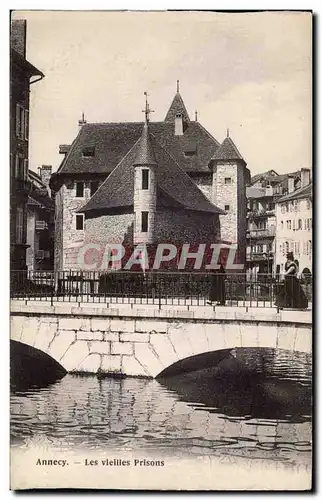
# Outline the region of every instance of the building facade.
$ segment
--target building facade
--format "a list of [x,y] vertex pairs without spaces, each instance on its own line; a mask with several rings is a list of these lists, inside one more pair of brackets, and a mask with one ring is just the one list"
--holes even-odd
[[246,184],[249,179],[249,171],[244,160],[230,137],[226,137],[221,145],[198,121],[191,121],[177,86],[177,91],[163,122],[149,122],[150,109],[146,102],[145,122],[101,123],[88,124],[83,118],[79,123],[79,132],[72,145],[61,145],[60,152],[65,155],[61,165],[51,179],[51,187],[55,192],[56,213],[55,242],[55,270],[76,270],[88,268],[89,264],[80,261],[80,255],[98,254],[106,245],[119,243],[129,248],[139,244],[156,245],[160,243],[170,243],[180,247],[186,243],[195,249],[201,244],[209,245],[223,241],[237,246],[240,263],[245,260],[246,240]]
[[306,175],[307,169],[285,174],[280,175],[273,170],[254,176],[246,190],[247,196],[247,253],[246,257],[247,267],[247,273],[251,276],[256,276],[259,274],[267,274],[275,276],[277,263],[277,213],[278,201],[291,190],[298,189],[301,185],[301,178]]
[[286,256],[287,252],[293,252],[295,258],[299,264],[299,273],[302,275],[312,276],[312,185],[310,177],[310,171],[303,168],[300,187],[296,189],[291,185],[288,194],[280,198],[277,203],[276,222],[276,264],[278,273],[283,273],[285,269]]
[[54,215],[55,211],[54,202],[50,195],[49,181],[52,171],[52,167],[48,165],[44,165],[39,168],[38,174],[30,170],[28,174],[30,185],[27,208],[27,240],[26,263],[28,271],[47,270],[53,270],[54,262]]
[[10,263],[11,269],[26,270],[27,228],[27,207],[30,184],[28,177],[29,131],[29,97],[30,85],[43,78],[44,74],[26,60],[26,21],[22,20],[12,21],[10,42],[11,48],[10,71],[10,184],[11,192],[10,215]]

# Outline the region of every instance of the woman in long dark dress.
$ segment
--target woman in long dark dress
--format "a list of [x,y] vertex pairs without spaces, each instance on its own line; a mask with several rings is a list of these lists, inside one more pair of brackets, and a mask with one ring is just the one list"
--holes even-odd
[[284,281],[283,285],[280,291],[277,296],[276,301],[277,307],[282,308],[305,309],[308,307],[308,301],[301,286],[299,279],[297,277],[298,267],[294,259],[293,253],[289,252],[287,255],[287,260],[285,264]]
[[225,305],[226,298],[225,287],[225,271],[224,266],[220,263],[220,269],[213,272],[211,281],[211,285],[208,304],[215,302],[219,305]]

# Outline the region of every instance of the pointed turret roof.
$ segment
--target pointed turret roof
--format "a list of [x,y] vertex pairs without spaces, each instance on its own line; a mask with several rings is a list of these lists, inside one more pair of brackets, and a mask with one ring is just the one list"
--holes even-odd
[[137,150],[134,163],[133,165],[136,166],[141,165],[139,166],[145,165],[149,166],[157,164],[150,136],[148,121],[146,121],[144,125],[141,137],[139,141]]
[[182,98],[179,92],[179,81],[177,81],[177,92],[173,99],[172,103],[167,113],[164,121],[167,122],[174,122],[177,114],[181,114],[183,118],[184,121],[190,122],[190,119],[186,108]]
[[227,136],[221,145],[214,154],[212,158],[212,160],[241,160],[246,166],[246,163],[236,146],[232,140],[229,136]]

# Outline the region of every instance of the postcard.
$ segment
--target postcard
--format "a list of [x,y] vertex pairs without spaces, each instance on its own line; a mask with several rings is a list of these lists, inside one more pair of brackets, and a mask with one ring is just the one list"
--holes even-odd
[[216,12],[198,11],[14,11],[10,21],[10,316],[10,461],[12,490],[68,488],[72,489],[222,491],[303,491],[312,489],[312,195],[312,13],[308,11]]

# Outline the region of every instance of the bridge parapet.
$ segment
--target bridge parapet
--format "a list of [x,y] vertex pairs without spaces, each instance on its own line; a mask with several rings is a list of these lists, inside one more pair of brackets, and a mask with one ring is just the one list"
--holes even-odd
[[93,305],[56,304],[52,306],[43,303],[11,301],[11,339],[31,346],[51,356],[69,372],[105,374],[109,375],[154,377],[173,364],[186,358],[213,351],[230,350],[242,347],[273,348],[312,353],[311,311],[277,311],[272,309],[250,308],[217,307],[169,306],[161,309],[143,304]]

